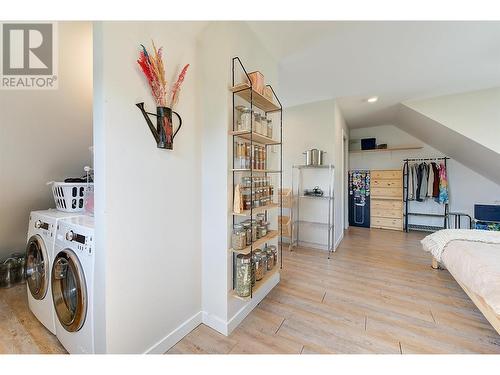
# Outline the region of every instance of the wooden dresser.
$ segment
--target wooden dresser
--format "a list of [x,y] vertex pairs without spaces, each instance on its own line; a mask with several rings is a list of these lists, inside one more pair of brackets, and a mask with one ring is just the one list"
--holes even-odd
[[396,230],[403,230],[403,205],[402,170],[371,170],[371,176],[370,189],[371,193],[370,200],[370,226],[373,228],[378,228]]

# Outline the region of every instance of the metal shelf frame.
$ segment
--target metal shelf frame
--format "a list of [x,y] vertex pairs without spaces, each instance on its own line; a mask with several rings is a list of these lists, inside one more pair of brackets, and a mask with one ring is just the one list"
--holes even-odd
[[[241,173],[248,173],[253,180],[254,174],[268,176],[268,174],[279,174],[279,188],[281,191],[283,184],[283,149],[282,145],[283,137],[283,107],[272,86],[267,84],[266,87],[270,88],[278,104],[271,110],[265,110],[258,105],[262,100],[262,96],[254,91],[252,85],[249,75],[240,58],[236,56],[232,58],[232,84],[231,88],[232,96],[232,130],[230,134],[232,137],[232,166],[233,196],[234,194],[234,188],[237,183],[235,179],[240,177]],[[270,140],[267,137],[259,136],[253,131],[243,132],[237,131],[236,127],[235,106],[235,98],[236,96],[248,102],[252,111],[257,108],[266,114],[271,113],[279,113],[279,141]],[[253,169],[253,158],[250,162],[251,168],[247,169],[235,168],[234,146],[235,140],[238,137],[243,138],[250,142],[252,149],[255,144],[262,145],[267,149],[271,146],[279,147],[279,170],[257,170]],[[238,67],[245,75],[248,81],[247,85],[241,85],[241,88],[235,88],[235,72]],[[281,228],[278,233],[279,239],[278,244],[279,248],[280,270],[283,267],[282,248],[283,229]],[[254,291],[260,288],[269,278],[265,278],[261,281],[257,281],[255,285],[251,287],[251,293],[249,299],[253,298]],[[232,275],[234,296],[236,268],[236,258],[237,253],[233,252],[233,270]],[[252,204],[248,217],[253,220],[256,211],[262,211],[262,208],[254,208]],[[278,203],[281,217],[284,214],[281,194]],[[252,257],[255,244],[251,243],[249,253]],[[234,227],[237,215],[233,215],[232,223]],[[251,117],[250,129],[253,129],[253,115]],[[264,208],[266,221],[268,220],[268,211]],[[254,189],[253,184],[251,184],[250,190],[252,195]],[[274,270],[269,272],[274,274],[278,271]],[[244,90],[249,92],[242,94]],[[273,209],[276,205],[270,205]]]
[[[310,165],[294,165],[292,168],[292,195],[297,191],[296,209],[297,215],[292,225],[292,234],[295,232],[295,242],[292,238],[292,243],[300,244],[300,225],[313,225],[327,229],[328,236],[327,245],[328,255],[328,259],[330,259],[331,253],[335,251],[334,246],[334,230],[335,226],[334,211],[335,204],[334,185],[334,167],[331,163],[327,165],[312,166]],[[302,171],[307,169],[316,170],[324,170],[328,171],[328,195],[319,197],[317,196],[308,196],[304,195],[303,180],[303,175]],[[314,221],[301,220],[300,216],[300,205],[302,201],[313,201],[315,200],[328,203],[328,214],[325,222],[320,220]],[[295,175],[294,170],[298,171],[297,181],[295,181]],[[294,232],[293,226],[297,225]]]

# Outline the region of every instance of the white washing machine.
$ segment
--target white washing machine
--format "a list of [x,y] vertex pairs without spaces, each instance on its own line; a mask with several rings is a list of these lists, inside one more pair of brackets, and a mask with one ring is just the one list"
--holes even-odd
[[52,209],[41,211],[32,211],[30,215],[26,251],[26,263],[28,300],[29,308],[41,323],[50,331],[54,334],[56,333],[55,323],[55,319],[50,282],[50,274],[54,257],[54,252],[57,224],[60,220],[78,216],[80,214],[70,213],[66,213]]
[[56,336],[68,352],[72,354],[83,353],[94,353],[93,285],[94,281],[94,219],[87,215],[60,221],[56,238],[55,253],[51,274],[51,284],[54,307],[56,315]]

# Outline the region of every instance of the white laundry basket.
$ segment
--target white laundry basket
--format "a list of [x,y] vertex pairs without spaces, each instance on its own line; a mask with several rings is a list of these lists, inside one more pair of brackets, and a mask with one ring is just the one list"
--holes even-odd
[[89,185],[93,187],[93,183],[75,183],[53,182],[49,183],[52,184],[52,190],[55,203],[58,210],[66,212],[80,212],[84,211],[84,206],[85,194],[86,190]]

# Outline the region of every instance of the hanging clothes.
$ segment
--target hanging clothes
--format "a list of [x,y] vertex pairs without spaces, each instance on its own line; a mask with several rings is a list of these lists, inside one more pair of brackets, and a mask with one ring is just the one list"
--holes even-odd
[[418,188],[417,201],[423,202],[422,201],[426,199],[427,191],[428,169],[426,163],[421,163],[418,168],[419,172],[419,184]]
[[410,200],[414,200],[414,193],[413,174],[414,172],[413,165],[408,165],[408,172],[407,170],[408,176],[408,182],[407,199]]
[[433,170],[434,179],[433,184],[433,190],[432,197],[435,198],[439,197],[439,183],[440,179],[439,174],[439,168],[437,164],[433,162],[431,165],[431,166]]
[[448,185],[447,176],[447,172],[444,163],[441,163],[439,167],[439,196],[437,200],[440,204],[447,204],[449,201]]
[[428,169],[427,191],[426,197],[433,197],[433,191],[434,175],[434,171],[432,167],[432,165],[433,163],[427,165]]
[[414,201],[417,197],[417,193],[418,179],[418,164],[414,164],[412,165],[413,171],[413,193]]

